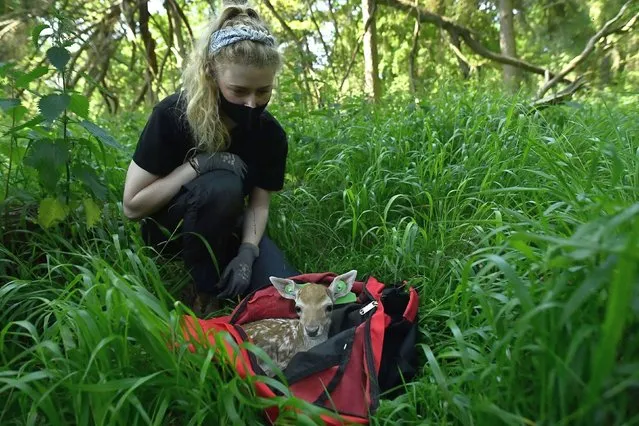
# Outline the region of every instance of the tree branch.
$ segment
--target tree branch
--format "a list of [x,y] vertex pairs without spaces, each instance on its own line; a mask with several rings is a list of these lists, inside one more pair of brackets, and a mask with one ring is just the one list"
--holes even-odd
[[378,2],[376,0],[373,4],[373,8],[371,14],[369,18],[365,23],[364,29],[358,38],[354,49],[350,59],[349,64],[345,73],[342,79],[338,92],[341,92],[344,84],[350,73],[353,66],[364,36],[368,30],[372,22],[375,15],[376,10]]
[[552,105],[560,104],[568,100],[570,97],[584,86],[585,86],[585,77],[580,75],[575,81],[575,82],[568,86],[563,90],[554,95],[553,95],[536,100],[530,105],[533,110],[540,110]]
[[625,33],[629,32],[632,27],[636,24],[639,19],[639,12],[633,16],[626,24],[617,30],[613,31],[611,31],[611,34],[616,33]]
[[101,86],[97,88],[107,106],[108,111],[112,114],[117,114],[119,107],[119,98],[115,95],[108,88],[105,77],[101,81]]
[[[168,31],[168,35],[167,33],[166,38],[167,49],[165,54],[161,62],[157,81],[161,83],[164,71],[166,65],[174,45],[174,31],[173,20],[167,8]],[[160,83],[159,87],[163,87]]]
[[21,23],[21,21],[20,21],[16,19],[16,20],[2,22],[0,25],[5,24],[7,25],[0,29],[0,40],[6,34],[10,33],[13,30],[18,27]]
[[175,0],[167,0],[171,5],[178,16],[185,25],[189,34],[192,44],[194,41],[194,37],[192,29],[188,20],[182,9],[180,7]]
[[337,81],[337,76],[335,70],[333,66],[332,55],[332,50],[328,46],[321,32],[320,27],[315,17],[314,11],[312,7],[313,5],[313,1],[309,1],[308,7],[310,14],[310,18],[316,30],[326,56],[328,65],[331,71],[334,80]]
[[449,45],[451,49],[457,58],[462,74],[464,79],[468,79],[470,75],[471,69],[470,61],[465,56],[461,51],[461,44],[457,33],[449,33]]
[[[490,59],[495,62],[514,66],[529,72],[544,76],[549,74],[552,79],[555,74],[548,70],[518,59],[502,55],[490,50],[475,39],[475,32],[470,29],[460,25],[448,18],[431,12],[422,7],[415,8],[415,5],[408,0],[377,0],[382,4],[417,15],[421,22],[431,24],[443,29],[450,33],[457,33],[470,49],[480,56]],[[560,81],[571,84],[572,81],[563,77]],[[419,9],[419,14],[416,13],[416,9]]]
[[[93,30],[76,52],[72,55],[68,69],[76,71],[69,80],[69,87],[74,88],[85,74],[89,74],[95,66],[101,62],[106,52],[110,52],[110,44],[116,41],[113,35],[113,29],[119,18],[121,11],[120,3],[105,10],[101,19],[86,28],[87,32]],[[76,70],[76,64],[84,52],[87,52],[87,57],[79,70]],[[90,87],[93,82],[88,82]]]
[[306,58],[306,54],[304,50],[304,46],[302,42],[299,38],[291,28],[277,11],[269,0],[262,0],[263,3],[278,21],[284,30],[295,44],[298,50],[299,55],[305,77],[303,80],[307,93],[312,93],[308,82],[310,78],[308,76],[309,70],[311,67]]
[[148,69],[154,76],[157,75],[158,69],[157,59],[155,50],[156,44],[149,29],[150,13],[148,7],[148,0],[144,0],[139,3],[138,11],[139,13],[139,23],[140,33],[145,46]]
[[146,80],[139,93],[134,101],[134,105],[137,107],[142,103],[144,99],[149,88],[150,82]]
[[335,33],[335,37],[334,38],[336,46],[338,41],[341,38],[340,34],[336,17],[334,13],[333,7],[332,0],[327,0],[328,7],[329,13],[332,19]]
[[[184,58],[187,57],[188,53],[182,34],[182,25],[183,21],[179,14],[180,14],[171,1],[165,0],[164,5],[168,20],[173,21],[175,42],[174,41],[173,46],[177,45],[177,49],[175,51],[178,67],[181,67]],[[191,45],[194,40],[191,38]],[[187,21],[187,30],[189,29]]]
[[605,24],[594,36],[590,38],[581,54],[572,59],[562,70],[543,85],[539,90],[537,94],[537,99],[542,98],[545,93],[579,65],[590,55],[595,48],[596,43],[602,38],[608,35],[612,32],[611,28],[616,22],[620,20],[631,2],[627,1],[622,7],[615,17],[605,23]]

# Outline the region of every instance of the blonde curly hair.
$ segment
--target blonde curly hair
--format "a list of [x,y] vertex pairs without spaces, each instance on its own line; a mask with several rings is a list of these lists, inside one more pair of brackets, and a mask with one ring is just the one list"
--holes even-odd
[[219,90],[215,77],[215,71],[221,64],[238,64],[254,66],[260,68],[271,67],[280,68],[282,61],[277,46],[246,40],[231,44],[220,49],[216,54],[212,54],[209,47],[212,34],[220,29],[236,26],[247,26],[255,30],[270,34],[270,31],[257,12],[246,4],[229,4],[223,10],[218,18],[209,23],[190,54],[185,68],[182,74],[184,100],[186,104],[185,114],[187,122],[195,141],[197,150],[207,152],[218,152],[228,148],[230,141],[229,134],[219,115]]

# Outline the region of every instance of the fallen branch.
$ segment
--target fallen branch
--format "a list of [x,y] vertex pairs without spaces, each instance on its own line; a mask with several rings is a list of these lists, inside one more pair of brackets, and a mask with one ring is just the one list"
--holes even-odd
[[565,102],[572,97],[572,95],[585,86],[586,82],[584,76],[579,76],[573,83],[561,91],[553,95],[545,97],[541,99],[536,100],[530,104],[531,110],[540,110],[550,106],[560,104]]

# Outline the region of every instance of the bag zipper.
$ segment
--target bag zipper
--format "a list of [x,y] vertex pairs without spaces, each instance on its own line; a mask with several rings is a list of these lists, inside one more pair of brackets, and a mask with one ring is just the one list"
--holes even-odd
[[374,309],[378,306],[378,302],[375,300],[374,300],[359,310],[359,314],[362,316],[363,316],[369,312]]

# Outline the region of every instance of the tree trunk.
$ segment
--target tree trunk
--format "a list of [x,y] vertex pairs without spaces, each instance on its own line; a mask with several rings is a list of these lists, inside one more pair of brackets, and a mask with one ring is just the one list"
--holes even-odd
[[188,54],[182,33],[182,20],[175,8],[172,2],[165,1],[164,4],[167,14],[167,18],[169,23],[169,27],[173,26],[173,38],[171,43],[174,54],[177,67],[181,70],[184,61]]
[[413,37],[410,55],[409,56],[409,85],[410,91],[413,97],[416,98],[417,90],[417,86],[416,82],[417,78],[416,65],[416,59],[419,48],[418,44],[418,40],[421,24],[419,19],[416,19],[414,24]]
[[378,58],[376,34],[375,13],[375,0],[362,0],[362,8],[364,27],[368,26],[363,38],[365,83],[365,93],[375,102],[379,101],[380,95],[380,82],[378,74]]
[[154,94],[152,84],[158,72],[158,63],[156,53],[155,51],[156,43],[151,34],[149,27],[150,13],[148,7],[148,0],[144,0],[139,3],[138,13],[139,11],[139,23],[140,33],[144,44],[147,64],[145,76],[148,91],[146,91],[147,97],[149,104],[154,104],[157,100]]
[[[500,45],[502,55],[516,58],[516,46],[513,16],[513,0],[499,0],[500,32]],[[503,65],[503,77],[505,86],[514,93],[518,88],[519,84],[519,71],[516,67],[509,65]]]

